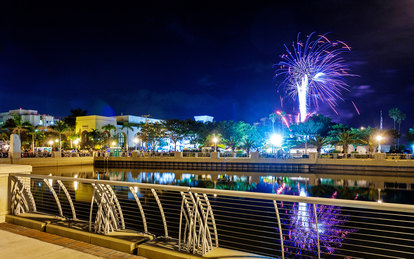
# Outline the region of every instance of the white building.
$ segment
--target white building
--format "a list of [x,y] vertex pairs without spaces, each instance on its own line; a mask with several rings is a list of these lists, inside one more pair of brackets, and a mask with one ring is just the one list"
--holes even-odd
[[29,122],[31,124],[35,126],[44,126],[46,127],[54,125],[58,120],[54,116],[42,114],[39,114],[37,110],[25,110],[21,108],[14,110],[10,110],[7,112],[0,113],[0,126],[4,124],[8,119],[12,119],[15,114],[17,114],[21,116],[23,121],[25,122]]
[[[82,116],[76,117],[76,131],[81,137],[81,142],[85,140],[86,133],[95,129],[103,131],[103,127],[108,124],[116,127],[115,132],[108,132],[104,131],[105,134],[110,134],[118,137],[117,139],[113,138],[111,139],[118,144],[115,144],[120,147],[126,147],[128,142],[128,147],[132,148],[136,145],[141,146],[143,143],[135,143],[134,140],[136,137],[137,133],[139,133],[140,129],[136,124],[143,123],[160,123],[163,121],[159,119],[150,118],[146,118],[142,116],[124,115],[111,117],[92,115],[87,116]],[[123,127],[124,123],[128,123],[132,124],[132,130],[126,127]]]
[[214,117],[206,115],[203,115],[199,116],[194,116],[194,120],[197,121],[199,121],[205,123],[209,122],[213,122]]

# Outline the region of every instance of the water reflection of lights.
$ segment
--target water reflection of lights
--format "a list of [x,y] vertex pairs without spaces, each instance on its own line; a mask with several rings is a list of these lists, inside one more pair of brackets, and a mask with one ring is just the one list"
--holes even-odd
[[[52,179],[48,179],[49,184],[52,186],[53,186],[53,180]],[[49,175],[50,176],[52,176],[51,172]]]
[[[78,181],[74,181],[74,190],[76,191],[78,188]],[[78,178],[78,175],[76,174],[75,173],[74,178]]]
[[169,184],[174,182],[175,178],[175,174],[173,173],[162,173],[156,172],[158,173],[154,173],[154,183],[165,184]]
[[[309,231],[309,212],[307,204],[302,202],[299,202],[299,205],[298,212],[295,224],[298,225],[298,224],[304,227],[305,231]],[[303,197],[307,197],[307,194],[305,190],[304,189],[300,189],[300,196]]]
[[194,174],[183,173],[182,176],[182,180],[189,180],[194,177]]
[[286,183],[284,183],[277,189],[276,193],[278,194],[281,194],[286,187]]

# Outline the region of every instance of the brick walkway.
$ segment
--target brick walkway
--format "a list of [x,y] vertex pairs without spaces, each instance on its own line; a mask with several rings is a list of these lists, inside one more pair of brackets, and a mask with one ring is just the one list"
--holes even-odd
[[[106,248],[75,240],[63,237],[20,226],[7,223],[0,223],[0,230],[6,231],[30,238],[36,239],[43,242],[78,251],[82,253],[89,254],[89,259],[93,256],[104,258],[135,259],[144,259],[144,257],[136,256]],[[33,249],[33,247],[25,248],[24,242],[16,243],[16,247],[17,251],[24,253],[24,249]],[[8,243],[6,248],[10,248],[10,243]],[[3,238],[0,231],[0,239]],[[73,253],[73,256],[78,257],[79,255],[75,256]],[[18,257],[16,254],[16,258]]]

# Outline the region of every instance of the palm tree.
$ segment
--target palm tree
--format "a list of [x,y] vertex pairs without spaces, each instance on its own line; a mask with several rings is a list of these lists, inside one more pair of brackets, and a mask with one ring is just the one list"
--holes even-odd
[[243,138],[242,145],[245,150],[246,148],[247,156],[248,157],[249,157],[251,148],[255,147],[255,142],[253,140],[246,138],[244,140]]
[[292,125],[292,131],[297,135],[301,136],[303,141],[305,144],[305,154],[307,154],[308,140],[314,136],[320,133],[320,132],[324,127],[323,123],[315,121],[311,119],[307,120],[307,121],[300,123],[296,125]]
[[394,129],[396,129],[396,120],[398,119],[399,115],[402,112],[397,108],[393,108],[389,110],[389,116],[392,120],[393,118],[394,124],[393,130]]
[[346,130],[337,134],[331,142],[335,145],[342,145],[344,154],[347,155],[348,151],[348,147],[349,145],[358,143],[357,134],[353,132],[350,130]]
[[124,122],[121,128],[122,130],[125,129],[127,130],[126,139],[126,150],[130,149],[129,148],[128,141],[129,143],[129,130],[133,130],[132,124],[128,123],[129,122]]
[[101,144],[102,136],[102,132],[96,129],[92,129],[87,135],[89,140],[90,140],[93,147],[97,145]]
[[22,116],[18,114],[13,114],[13,120],[15,124],[15,128],[14,126],[13,131],[17,131],[19,136],[20,141],[21,139],[21,131],[27,129],[34,126],[28,122],[23,121]]
[[372,154],[374,150],[375,146],[376,146],[378,141],[375,140],[374,134],[370,134],[372,135],[368,135],[364,138],[360,139],[360,142],[367,145],[369,150],[368,150],[370,154]]
[[[398,130],[401,134],[400,128],[402,121],[406,119],[406,114],[404,114],[404,113],[400,111],[400,112],[397,117],[396,121],[398,124]],[[399,149],[400,137],[398,137],[397,148],[398,149]]]
[[69,128],[69,126],[63,121],[57,121],[55,125],[51,127],[53,131],[57,132],[59,135],[59,151],[61,151],[61,137],[62,133],[66,132]]
[[27,134],[32,136],[32,152],[36,151],[35,150],[35,140],[38,130],[37,128],[39,127],[37,126],[33,127],[30,127],[28,130]]
[[320,155],[322,147],[327,144],[329,143],[329,141],[327,137],[322,137],[320,134],[313,139],[312,138],[309,142],[316,147],[318,155]]
[[269,116],[269,118],[272,122],[272,133],[276,132],[275,131],[274,128],[274,124],[277,118],[277,115],[275,113],[271,113]]
[[238,142],[235,138],[231,136],[232,137],[230,137],[224,141],[231,149],[232,150],[232,154],[234,155],[236,147],[238,146]]
[[106,131],[108,131],[109,134],[108,139],[108,147],[110,147],[111,139],[112,134],[111,133],[112,129],[114,131],[116,130],[116,126],[111,124],[107,124],[103,126],[102,129]]

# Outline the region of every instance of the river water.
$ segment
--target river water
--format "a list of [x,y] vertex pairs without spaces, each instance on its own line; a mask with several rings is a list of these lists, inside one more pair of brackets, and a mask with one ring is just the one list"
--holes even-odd
[[164,184],[186,186],[256,192],[275,193],[294,195],[304,195],[314,197],[331,197],[335,194],[336,198],[345,199],[388,202],[395,203],[414,204],[414,173],[412,177],[407,176],[385,175],[381,172],[367,174],[363,172],[352,174],[347,172],[342,174],[337,171],[333,173],[325,172],[312,173],[288,172],[265,173],[261,172],[228,172],[173,170],[137,169],[118,169],[96,168],[92,166],[69,166],[65,167],[55,167],[33,168],[33,174],[39,174],[85,178],[144,183]]

